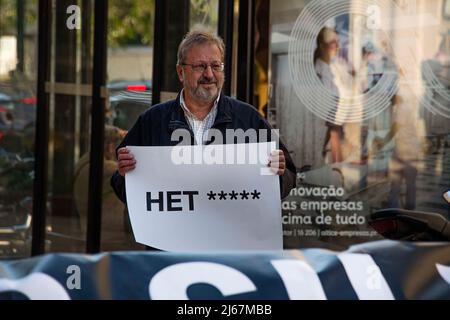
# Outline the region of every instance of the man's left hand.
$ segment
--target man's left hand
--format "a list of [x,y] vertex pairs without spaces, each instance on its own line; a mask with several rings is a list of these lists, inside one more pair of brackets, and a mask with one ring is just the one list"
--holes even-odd
[[278,175],[282,175],[285,173],[286,163],[284,153],[282,150],[274,150],[270,155],[269,159],[269,163],[268,165],[272,171]]

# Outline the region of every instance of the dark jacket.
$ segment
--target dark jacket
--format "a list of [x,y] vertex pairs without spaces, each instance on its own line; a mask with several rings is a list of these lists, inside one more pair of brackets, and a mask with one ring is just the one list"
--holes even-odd
[[[180,104],[179,95],[177,99],[168,101],[154,106],[150,108],[140,115],[137,121],[127,134],[116,150],[125,146],[173,146],[178,144],[178,141],[171,141],[171,135],[174,130],[179,129],[185,129],[190,131],[193,145],[195,140]],[[234,143],[237,141],[226,141],[225,129],[243,129],[244,131],[250,129],[271,129],[270,125],[260,115],[256,109],[250,105],[229,97],[222,94],[219,99],[216,119],[212,127],[221,131],[223,135],[224,139],[223,143]],[[280,142],[280,148],[284,151],[287,169],[284,174],[280,179],[282,197],[286,196],[295,185],[295,177],[296,169],[290,156],[284,144]],[[111,185],[118,197],[126,204],[125,180],[116,170],[111,179]]]

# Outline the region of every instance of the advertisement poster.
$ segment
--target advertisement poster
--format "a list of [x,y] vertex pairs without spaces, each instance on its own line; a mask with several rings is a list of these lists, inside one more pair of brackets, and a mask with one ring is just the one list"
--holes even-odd
[[282,201],[283,215],[284,243],[285,248],[310,247],[324,247],[341,250],[352,244],[381,239],[380,235],[368,224],[371,214],[381,209],[394,208],[438,213],[447,218],[449,214],[448,206],[441,195],[450,187],[449,133],[450,129],[450,34],[449,1],[404,1],[388,0],[356,1],[334,0],[295,1],[283,0],[271,5],[271,47],[270,62],[272,91],[267,110],[268,120],[279,129],[297,167],[297,187]]

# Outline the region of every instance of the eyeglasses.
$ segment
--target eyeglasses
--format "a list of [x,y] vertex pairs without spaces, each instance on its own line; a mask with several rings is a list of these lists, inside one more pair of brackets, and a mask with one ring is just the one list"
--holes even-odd
[[224,69],[224,63],[213,63],[209,65],[205,63],[193,64],[188,64],[184,63],[181,65],[185,66],[189,66],[191,67],[193,71],[202,73],[210,66],[213,71],[216,72],[222,72]]

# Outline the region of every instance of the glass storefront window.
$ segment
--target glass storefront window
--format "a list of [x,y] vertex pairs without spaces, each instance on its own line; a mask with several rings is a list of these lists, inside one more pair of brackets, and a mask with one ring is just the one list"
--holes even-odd
[[37,1],[33,0],[27,1],[5,0],[0,2],[0,258],[17,258],[29,256],[31,247],[31,225],[34,167],[34,139],[36,114],[37,16]]
[[253,104],[264,118],[268,117],[267,111],[269,94],[269,82],[268,78],[269,72],[268,68],[269,66],[269,18],[270,0],[258,0],[256,3],[255,14],[254,65],[254,87]]
[[[115,148],[135,122],[140,114],[152,105],[153,44],[155,5],[155,0],[140,0],[116,1],[110,0],[109,4],[108,47],[108,79],[109,105],[105,130],[104,187],[102,221],[102,250],[119,250],[142,249],[143,246],[135,242],[133,237],[127,209],[115,195],[109,184],[109,179],[117,167],[115,156]],[[189,4],[189,29],[206,29],[213,32],[217,32],[218,11],[218,1],[197,1],[191,0]],[[176,71],[175,67],[176,61],[173,61],[173,75]],[[166,56],[177,56],[166,51]]]
[[46,237],[46,251],[57,252],[84,252],[86,247],[87,213],[87,191],[90,184],[84,170],[89,167],[90,127],[92,102],[93,22],[93,14],[94,0],[80,1],[80,29],[67,27],[67,21],[68,17],[67,10],[73,3],[65,0],[52,1],[52,24],[49,36],[51,40],[50,59],[50,77],[46,86],[46,90],[49,95],[49,144],[48,169],[48,193]]
[[318,246],[341,249],[355,243],[379,239],[377,233],[368,225],[369,215],[377,210],[385,208],[397,208],[438,213],[448,217],[448,207],[441,194],[450,187],[450,63],[449,39],[450,23],[447,17],[448,0],[423,1],[378,0],[370,4],[364,1],[324,0],[301,1],[284,0],[271,2],[270,83],[272,87],[268,110],[269,121],[278,127],[290,150],[299,171],[298,186],[283,203],[285,245],[292,248]]
[[189,24],[190,30],[198,29],[199,28],[205,29],[211,32],[217,33],[218,13],[218,0],[190,0],[189,20]]
[[111,176],[117,168],[117,164],[115,156],[115,148],[121,141],[128,130],[133,126],[139,115],[152,105],[153,44],[154,36],[155,0],[133,0],[123,1],[109,0],[108,29],[107,85],[109,96],[108,111],[106,115],[104,150],[104,162],[103,173],[104,177],[102,201],[102,214],[101,247],[102,251],[143,249],[144,247],[134,241],[128,214],[126,206],[116,197],[109,183]]

